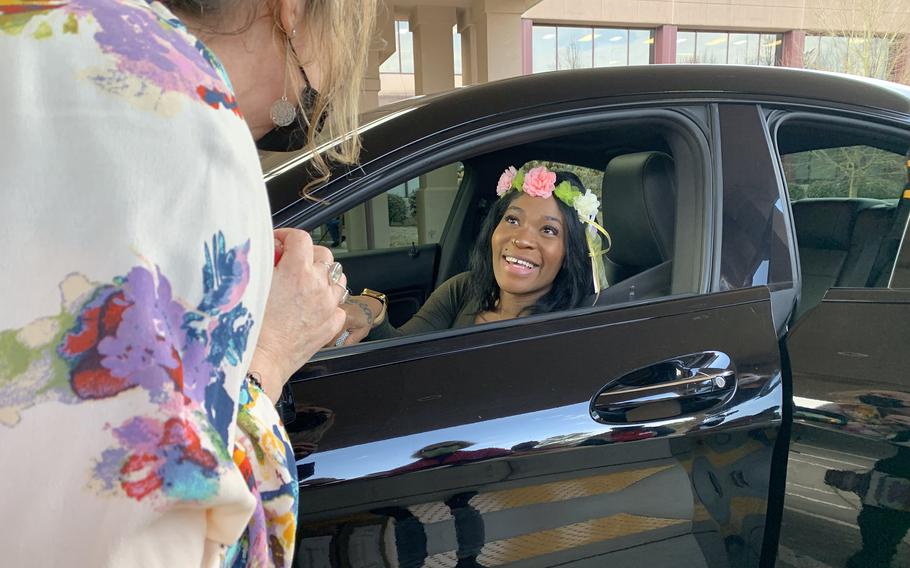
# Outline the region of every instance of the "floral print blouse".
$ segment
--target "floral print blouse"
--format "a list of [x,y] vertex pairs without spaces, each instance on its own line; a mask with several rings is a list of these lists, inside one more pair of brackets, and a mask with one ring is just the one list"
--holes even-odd
[[216,58],[160,3],[141,0],[0,0],[0,306],[0,449],[1,564],[11,566],[289,566],[292,560],[297,502],[296,468],[288,438],[270,401],[244,378],[259,331],[272,272],[273,244],[268,203],[255,148],[227,78]]

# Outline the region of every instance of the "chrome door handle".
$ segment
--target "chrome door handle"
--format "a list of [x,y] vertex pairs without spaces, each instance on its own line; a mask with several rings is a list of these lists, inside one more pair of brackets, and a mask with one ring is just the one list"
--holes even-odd
[[736,387],[736,375],[729,357],[720,352],[707,351],[671,359],[627,374],[609,383],[591,400],[591,412],[593,419],[603,422],[626,424],[647,419],[667,418],[697,412],[720,404],[732,397]]

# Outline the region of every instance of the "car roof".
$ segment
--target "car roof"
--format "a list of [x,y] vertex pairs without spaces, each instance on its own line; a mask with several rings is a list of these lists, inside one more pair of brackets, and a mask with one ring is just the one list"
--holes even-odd
[[[484,115],[561,100],[566,101],[606,97],[622,97],[636,95],[701,95],[713,97],[729,95],[812,100],[837,105],[864,107],[910,115],[910,86],[846,74],[793,68],[738,65],[646,65],[547,72],[511,78],[457,89],[432,96],[416,97],[363,114],[364,124],[391,114],[416,107],[431,106],[442,112],[462,107],[459,102],[469,99],[471,115]],[[464,119],[470,116],[463,115],[448,115]]]
[[[675,64],[671,65],[650,65],[558,71],[521,76],[457,89],[436,95],[415,97],[362,114],[360,123],[365,143],[362,164],[408,144],[466,124],[543,105],[563,104],[578,105],[586,100],[635,102],[658,98],[687,100],[720,99],[778,102],[873,110],[883,114],[910,117],[910,87],[884,81],[842,74],[781,67]],[[263,169],[272,194],[285,192],[281,178],[308,161],[308,152],[263,156]],[[334,140],[320,146],[320,151],[335,145]],[[286,202],[287,197],[275,201]]]

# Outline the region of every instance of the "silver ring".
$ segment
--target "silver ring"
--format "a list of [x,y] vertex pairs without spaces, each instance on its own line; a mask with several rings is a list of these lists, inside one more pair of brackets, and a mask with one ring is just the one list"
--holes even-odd
[[349,330],[345,329],[341,334],[337,340],[336,340],[334,345],[337,347],[343,346],[343,345],[346,340],[351,334]]
[[339,306],[347,302],[351,295],[351,292],[349,288],[343,286],[338,282],[333,283],[344,289],[344,292],[339,302]]
[[339,282],[343,274],[343,268],[340,262],[335,262],[329,263],[324,261],[323,264],[327,267],[329,280],[333,285]]

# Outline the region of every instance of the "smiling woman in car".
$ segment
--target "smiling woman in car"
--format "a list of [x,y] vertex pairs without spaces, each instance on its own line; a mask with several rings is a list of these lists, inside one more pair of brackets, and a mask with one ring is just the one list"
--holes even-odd
[[398,328],[393,327],[386,316],[386,299],[383,294],[367,289],[361,295],[350,298],[343,307],[347,314],[345,329],[335,340],[336,346],[353,344],[366,338],[377,339],[455,328],[578,307],[582,300],[606,286],[602,260],[602,233],[609,241],[609,234],[594,221],[600,205],[596,195],[585,189],[578,177],[571,172],[551,171],[541,165],[526,172],[511,167],[502,174],[497,185],[498,199],[487,215],[471,256],[469,270],[451,278],[435,290],[417,314]]

